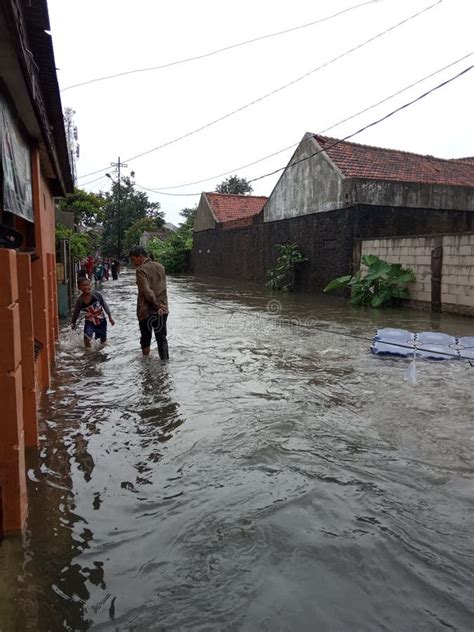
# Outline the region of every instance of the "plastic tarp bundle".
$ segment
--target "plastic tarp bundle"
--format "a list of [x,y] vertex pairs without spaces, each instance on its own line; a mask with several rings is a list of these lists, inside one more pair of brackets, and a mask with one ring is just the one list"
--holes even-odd
[[384,328],[378,330],[372,341],[371,352],[377,355],[387,355],[411,358],[439,360],[462,359],[474,360],[474,336],[457,337],[442,333],[434,332],[427,332],[415,333],[400,329]]
[[32,195],[31,170],[31,160],[30,151],[6,102],[0,94],[0,157],[3,174],[3,209],[29,221],[34,222]]

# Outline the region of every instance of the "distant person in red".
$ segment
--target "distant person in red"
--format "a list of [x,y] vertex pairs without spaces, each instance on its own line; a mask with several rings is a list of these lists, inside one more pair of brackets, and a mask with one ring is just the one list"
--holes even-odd
[[93,271],[94,265],[94,261],[91,255],[89,255],[84,265],[86,271],[89,278],[90,280]]

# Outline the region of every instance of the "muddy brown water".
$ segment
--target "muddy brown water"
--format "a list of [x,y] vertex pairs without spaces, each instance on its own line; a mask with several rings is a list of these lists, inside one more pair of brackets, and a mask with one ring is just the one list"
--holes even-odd
[[217,280],[171,279],[169,334],[171,361],[163,366],[154,355],[146,361],[139,354],[132,273],[125,273],[118,282],[103,286],[117,321],[106,348],[87,352],[80,347],[80,337],[63,328],[52,387],[42,403],[39,450],[28,454],[29,516],[25,536],[0,543],[0,630],[6,632],[74,630],[167,631],[421,631],[474,629],[474,369],[460,362],[419,362],[416,388],[403,381],[407,361],[370,356],[367,341],[341,335],[349,333],[370,339],[378,325],[472,335],[474,319],[402,310],[353,310],[343,299],[298,294],[274,298],[257,289]]

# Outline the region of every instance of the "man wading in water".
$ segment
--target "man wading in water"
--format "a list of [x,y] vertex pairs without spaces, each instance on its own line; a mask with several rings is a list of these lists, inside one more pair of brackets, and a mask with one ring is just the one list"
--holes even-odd
[[169,360],[166,325],[168,314],[168,306],[165,269],[162,265],[149,259],[144,248],[140,246],[133,246],[129,253],[130,260],[136,269],[136,282],[138,287],[137,314],[141,334],[140,343],[143,354],[149,356],[152,332],[155,334],[160,360]]

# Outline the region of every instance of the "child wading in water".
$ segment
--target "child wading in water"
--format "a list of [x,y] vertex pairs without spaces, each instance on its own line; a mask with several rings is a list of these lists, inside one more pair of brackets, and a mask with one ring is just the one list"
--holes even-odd
[[81,311],[85,310],[84,339],[85,347],[90,348],[92,338],[100,339],[101,344],[105,344],[107,337],[107,323],[105,315],[106,313],[112,326],[115,322],[111,314],[110,309],[102,294],[95,290],[91,292],[90,281],[82,277],[78,282],[78,286],[82,294],[78,297],[72,317],[71,327],[75,330],[77,320]]

